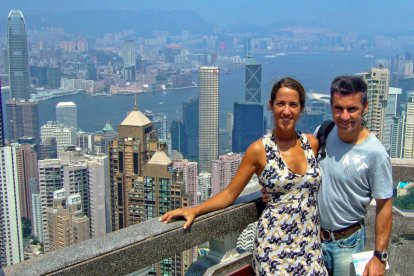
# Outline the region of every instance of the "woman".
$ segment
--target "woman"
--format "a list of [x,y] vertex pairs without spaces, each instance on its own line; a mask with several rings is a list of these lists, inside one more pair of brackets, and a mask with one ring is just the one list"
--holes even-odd
[[270,197],[268,204],[258,221],[257,231],[253,256],[253,265],[257,275],[285,274],[306,275],[326,275],[320,246],[319,223],[316,201],[317,192],[320,182],[320,172],[315,156],[318,146],[318,142],[313,136],[301,134],[295,130],[296,123],[304,108],[305,100],[305,92],[303,86],[297,81],[291,78],[283,78],[272,87],[269,105],[274,117],[275,127],[273,131],[250,145],[247,150],[236,174],[225,190],[214,196],[202,204],[189,208],[182,208],[167,213],[159,219],[167,223],[171,219],[182,217],[186,219],[184,229],[191,225],[196,216],[224,208],[232,204],[247,184],[254,173],[259,177],[260,183],[266,190]]

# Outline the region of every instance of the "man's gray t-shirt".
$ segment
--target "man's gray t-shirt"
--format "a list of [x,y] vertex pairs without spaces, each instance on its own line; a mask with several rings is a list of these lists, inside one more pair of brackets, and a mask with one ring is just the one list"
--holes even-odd
[[344,142],[338,137],[336,125],[328,136],[326,143],[326,157],[320,163],[322,174],[322,183],[318,195],[318,205],[321,221],[321,228],[329,230],[337,230],[342,229],[362,220],[366,213],[366,208],[369,204],[372,198],[379,199],[391,198],[393,194],[392,177],[390,160],[386,150],[374,134],[370,134],[368,138],[360,144],[352,144]]

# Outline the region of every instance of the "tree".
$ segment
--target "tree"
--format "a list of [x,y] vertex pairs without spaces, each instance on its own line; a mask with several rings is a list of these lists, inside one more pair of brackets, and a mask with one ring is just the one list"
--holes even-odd
[[31,227],[31,221],[28,219],[23,217],[22,220],[22,226],[23,234],[23,238],[30,238],[31,230],[32,230]]
[[394,205],[399,208],[405,210],[414,210],[414,187],[412,187],[408,189],[408,194],[403,196],[401,196],[394,200]]

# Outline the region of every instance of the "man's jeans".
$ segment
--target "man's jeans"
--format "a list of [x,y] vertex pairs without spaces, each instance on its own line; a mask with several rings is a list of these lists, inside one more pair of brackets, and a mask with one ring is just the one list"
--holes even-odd
[[355,275],[355,270],[352,261],[352,254],[364,251],[366,241],[365,230],[364,226],[349,237],[339,240],[334,239],[328,242],[322,241],[322,246],[324,261],[327,269],[330,275],[338,276],[342,276]]

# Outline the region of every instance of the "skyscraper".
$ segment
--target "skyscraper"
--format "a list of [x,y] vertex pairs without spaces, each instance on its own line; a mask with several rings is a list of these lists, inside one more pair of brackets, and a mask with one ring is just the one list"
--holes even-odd
[[107,233],[111,232],[111,215],[110,186],[109,163],[109,158],[105,155],[98,156],[88,156],[86,163],[88,170],[90,211],[91,237],[102,237]]
[[39,143],[39,117],[38,102],[31,100],[11,99],[6,103],[8,126],[9,140],[13,141],[17,141],[19,138],[24,136],[36,138],[36,142]]
[[73,102],[59,102],[56,106],[56,122],[65,125],[66,127],[70,127],[77,128],[77,107],[75,103]]
[[392,142],[392,131],[394,119],[397,115],[397,111],[398,97],[401,97],[402,90],[401,88],[389,87],[389,90],[388,99],[385,104],[384,119],[383,129],[382,134],[383,132],[383,138],[382,142],[388,153],[390,153],[391,146]]
[[245,152],[248,146],[254,141],[258,139],[263,135],[264,129],[264,114],[263,106],[258,103],[242,103],[234,102],[234,120],[232,138],[232,151],[238,153]]
[[32,222],[32,209],[31,196],[33,192],[37,192],[38,188],[38,171],[37,154],[32,145],[28,144],[21,144],[16,147],[17,148],[18,168],[19,172],[20,204],[21,216],[31,220]]
[[199,152],[199,102],[198,98],[194,98],[189,101],[183,103],[183,116],[184,138],[184,143],[183,154],[185,158],[192,160],[197,160]]
[[10,98],[24,99],[26,100],[30,99],[30,92],[29,69],[28,61],[27,38],[24,18],[22,12],[19,10],[11,10],[8,17],[8,28],[7,37],[8,49],[9,65],[10,87]]
[[189,203],[190,207],[197,204],[198,183],[198,179],[197,170],[198,166],[197,162],[193,162],[186,160],[188,159],[184,159],[182,160],[178,160],[174,161],[173,166],[175,168],[179,171],[183,173],[183,179],[185,187],[185,191],[188,196],[190,197]]
[[218,156],[218,133],[219,127],[218,123],[219,113],[219,69],[216,67],[199,67],[198,78],[199,110],[199,171],[211,171],[211,161],[216,159]]
[[368,107],[368,112],[365,117],[366,118],[367,128],[377,135],[380,141],[383,142],[383,132],[385,112],[385,108],[388,97],[389,84],[390,74],[388,68],[377,68],[373,67],[369,72],[359,73],[358,75],[362,76],[367,83],[368,87],[368,91],[367,92],[369,108]]
[[0,147],[0,228],[0,267],[11,265],[20,262],[24,260],[23,251],[22,222],[20,213],[19,192],[17,154],[16,146],[7,146],[5,147]]
[[47,208],[53,207],[53,193],[57,190],[63,188],[63,169],[61,163],[59,159],[48,159],[44,160],[39,160],[38,164],[39,172],[39,184],[41,201],[42,221],[42,228],[41,232],[43,236],[44,251],[47,252],[51,251],[51,248],[49,236],[48,219]]
[[[135,183],[134,192],[130,194],[130,203],[128,207],[128,213],[139,215],[143,214],[145,220],[154,218],[164,214],[168,211],[181,207],[187,207],[189,199],[184,190],[183,175],[180,171],[172,167],[173,164],[164,151],[158,149],[144,166],[142,173],[142,181],[139,180]],[[184,265],[181,266],[182,254],[178,254],[171,258],[165,259],[158,263],[154,267],[154,275],[184,275],[183,269]]]
[[112,231],[118,230],[143,220],[142,213],[140,217],[136,218],[134,213],[128,213],[128,193],[133,189],[134,185],[138,178],[142,173],[143,166],[151,157],[157,148],[156,132],[152,129],[152,122],[135,106],[133,111],[130,112],[120,125],[118,131],[118,136],[109,147],[111,193]]
[[122,54],[123,62],[125,67],[129,67],[134,66],[135,68],[136,58],[136,44],[134,40],[125,40],[124,45],[124,49],[123,47]]
[[255,58],[246,58],[245,77],[245,101],[248,102],[261,103],[262,69],[262,65],[256,62]]
[[0,147],[3,147],[5,144],[4,125],[4,118],[2,101],[1,84],[1,78],[0,80]]
[[403,146],[403,158],[408,158],[413,159],[414,157],[414,91],[410,96],[408,101],[406,105],[406,111],[404,128],[404,132],[403,139],[404,139]]

